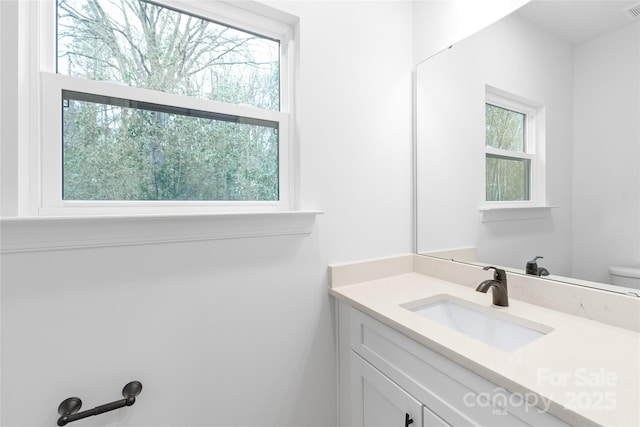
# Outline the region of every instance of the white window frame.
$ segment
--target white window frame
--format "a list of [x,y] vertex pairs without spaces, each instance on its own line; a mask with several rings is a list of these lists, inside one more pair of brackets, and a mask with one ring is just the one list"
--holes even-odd
[[[293,112],[293,67],[295,51],[294,30],[291,25],[260,14],[250,9],[261,9],[259,4],[243,3],[239,6],[220,1],[206,2],[191,0],[184,1],[154,0],[157,4],[186,12],[271,38],[280,41],[280,111],[270,111],[248,106],[194,98],[123,85],[71,77],[55,73],[55,42],[56,38],[55,17],[55,0],[39,1],[34,6],[37,26],[40,30],[37,39],[38,70],[37,75],[38,134],[37,158],[30,163],[39,165],[31,172],[39,175],[32,180],[39,183],[36,197],[32,198],[36,214],[42,216],[162,214],[237,212],[268,212],[289,211],[295,209],[295,165],[293,161],[295,151],[292,139],[295,134]],[[277,122],[279,129],[279,201],[71,201],[62,199],[62,90],[67,90],[201,110],[210,111],[237,116],[255,118]]]
[[[537,208],[546,206],[545,137],[545,111],[543,106],[534,102],[491,86],[486,86],[485,103],[514,111],[525,115],[525,151],[521,152],[494,148],[486,145],[486,135],[483,139],[484,148],[483,161],[483,192],[481,208],[486,210],[500,208],[510,209],[515,208]],[[515,159],[525,159],[530,161],[529,191],[530,199],[522,201],[486,201],[486,161],[487,155],[493,155]]]

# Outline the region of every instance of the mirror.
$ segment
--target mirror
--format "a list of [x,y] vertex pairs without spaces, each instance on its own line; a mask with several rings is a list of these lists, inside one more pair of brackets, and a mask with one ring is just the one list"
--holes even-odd
[[[537,264],[551,272],[549,278],[626,293],[627,289],[609,285],[609,266],[640,267],[640,20],[625,16],[624,9],[634,5],[635,1],[533,1],[501,20],[418,65],[416,72],[416,165],[417,253],[462,261],[504,266],[515,272],[525,273],[526,262],[540,255]],[[485,184],[488,152],[485,147],[485,101],[495,94],[526,103],[535,111],[536,146],[533,155],[542,171],[530,166],[529,183],[546,192],[537,203],[517,202],[508,210],[502,202],[487,204]]]

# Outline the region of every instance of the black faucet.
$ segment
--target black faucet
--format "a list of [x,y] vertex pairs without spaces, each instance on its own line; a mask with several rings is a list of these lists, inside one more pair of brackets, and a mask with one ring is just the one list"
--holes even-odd
[[508,300],[507,279],[505,271],[491,266],[487,266],[482,269],[485,270],[494,269],[494,278],[486,280],[480,283],[476,289],[476,291],[486,293],[491,288],[493,288],[493,305],[506,307],[509,305]]
[[537,263],[537,259],[541,259],[544,257],[540,256],[536,256],[535,258],[527,262],[525,270],[526,274],[534,275],[539,276],[546,276],[550,275],[549,270],[543,267],[538,267]]

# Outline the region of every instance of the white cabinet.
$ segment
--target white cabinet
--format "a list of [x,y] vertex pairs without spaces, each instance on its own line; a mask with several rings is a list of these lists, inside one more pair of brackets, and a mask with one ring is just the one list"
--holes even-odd
[[359,356],[353,353],[352,358],[352,424],[356,426],[369,427],[389,427],[393,426],[402,427],[422,427],[423,405]]
[[423,407],[423,427],[452,427],[443,420],[437,415],[427,407]]
[[351,392],[352,412],[351,419],[352,425],[360,427],[452,427],[437,415],[358,355],[352,352],[351,357]]
[[340,425],[345,426],[403,426],[405,419],[414,421],[409,427],[480,426],[569,426],[559,419],[502,388],[376,320],[340,301],[338,313],[339,338],[340,402]]

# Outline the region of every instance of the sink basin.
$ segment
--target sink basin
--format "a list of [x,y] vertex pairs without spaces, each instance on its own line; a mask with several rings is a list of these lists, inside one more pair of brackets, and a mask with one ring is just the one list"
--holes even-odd
[[447,295],[440,295],[429,299],[403,305],[401,306],[419,315],[448,327],[470,337],[507,352],[513,351],[540,338],[553,330],[549,327],[504,313],[493,307],[486,307]]

